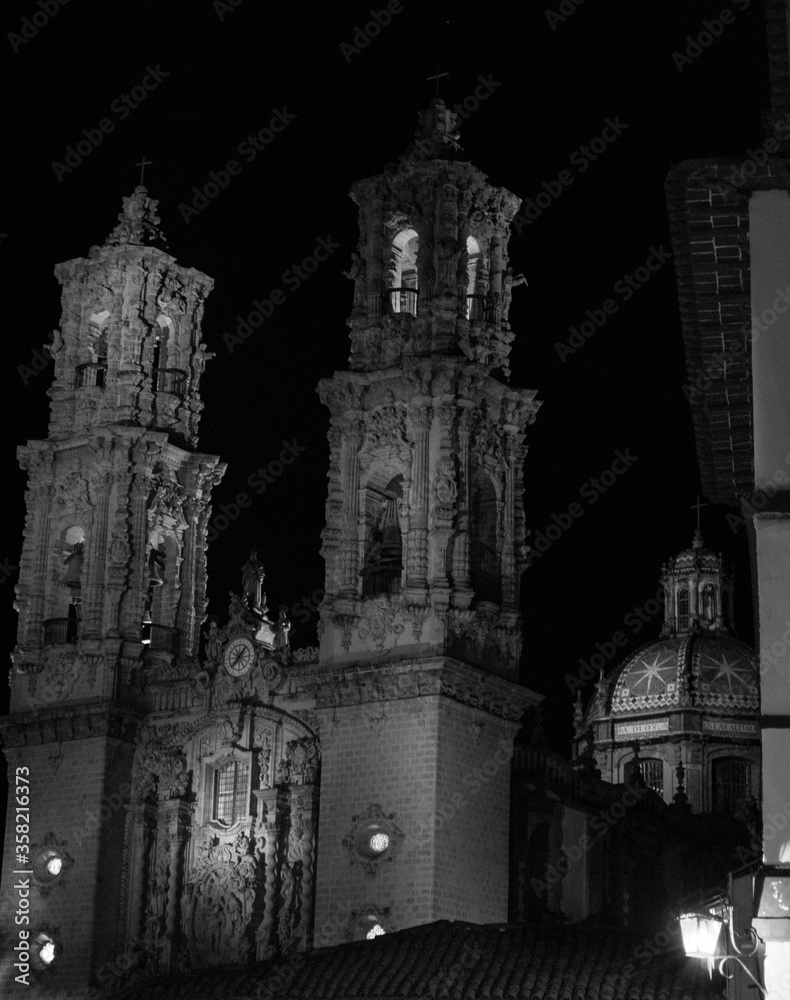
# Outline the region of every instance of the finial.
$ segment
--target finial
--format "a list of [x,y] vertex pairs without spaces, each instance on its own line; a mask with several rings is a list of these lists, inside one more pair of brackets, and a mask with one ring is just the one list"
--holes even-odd
[[581,701],[580,691],[577,689],[574,707],[574,728],[576,736],[580,736],[584,729],[584,714]]
[[144,174],[145,166],[152,165],[152,161],[148,161],[143,157],[142,161],[135,165],[141,168],[141,170],[139,186],[144,186]]
[[673,797],[673,804],[680,809],[684,811],[690,811],[690,805],[684,788],[685,770],[681,759],[676,766],[677,785],[677,789]]
[[104,243],[104,247],[126,245],[152,245],[159,244],[167,248],[167,243],[159,226],[160,220],[157,214],[158,201],[149,198],[145,186],[138,185],[131,196],[123,198],[123,208],[118,217],[119,221]]
[[445,71],[440,73],[437,66],[437,73],[433,75],[426,78],[429,82],[435,79],[436,83],[436,93],[435,95],[438,99],[439,95],[439,80],[445,77],[449,79],[449,72]]

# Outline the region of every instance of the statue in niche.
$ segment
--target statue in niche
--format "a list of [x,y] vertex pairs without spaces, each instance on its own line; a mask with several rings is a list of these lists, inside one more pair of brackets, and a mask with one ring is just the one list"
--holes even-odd
[[206,634],[206,654],[207,662],[218,664],[221,658],[223,643],[216,619],[212,618],[209,621],[209,628]]
[[242,569],[243,601],[248,609],[263,614],[266,610],[262,588],[265,577],[264,565],[257,559],[257,550],[251,549],[248,561]]
[[352,263],[349,270],[342,272],[345,277],[355,281],[354,296],[353,303],[355,307],[359,306],[364,307],[366,304],[366,295],[364,278],[366,271],[366,267],[365,263],[355,251],[352,255]]
[[279,614],[277,624],[277,647],[284,652],[289,650],[290,646],[289,635],[292,626],[288,613],[287,605],[281,604],[279,607]]

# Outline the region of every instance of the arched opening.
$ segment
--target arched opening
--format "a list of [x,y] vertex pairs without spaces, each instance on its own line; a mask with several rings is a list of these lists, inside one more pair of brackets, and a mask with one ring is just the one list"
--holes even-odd
[[501,598],[501,580],[500,563],[497,539],[498,507],[496,490],[490,476],[479,470],[472,480],[471,514],[471,551],[470,582],[477,598],[499,605]]
[[45,645],[77,642],[82,618],[82,594],[84,582],[84,562],[85,532],[81,526],[73,525],[63,531],[59,540],[56,544],[55,561],[57,586],[51,595],[49,605],[53,616],[44,622],[44,641]]
[[144,583],[145,591],[144,610],[141,633],[141,641],[151,649],[168,652],[176,652],[177,632],[173,625],[176,592],[175,587],[177,545],[174,539],[158,530],[150,532]]
[[487,320],[486,293],[484,285],[484,259],[478,242],[475,237],[469,236],[467,240],[467,278],[466,317],[473,321],[482,321]]
[[712,626],[715,622],[717,616],[716,597],[715,587],[711,584],[707,584],[702,587],[700,598],[701,616],[703,623],[708,626]]
[[687,588],[683,588],[678,591],[677,600],[677,630],[684,631],[688,629],[690,621],[689,600],[689,593]]
[[88,325],[88,338],[89,360],[77,367],[78,387],[88,386],[105,387],[107,383],[108,356],[109,352],[107,323],[110,314],[108,309],[91,315]]
[[735,816],[739,806],[749,796],[749,769],[748,762],[742,759],[728,757],[716,759],[712,762],[713,806],[713,812]]
[[174,336],[175,332],[172,320],[163,314],[157,317],[157,329],[155,333],[152,367],[152,384],[154,391],[173,393],[179,395],[183,395],[186,379],[186,373],[181,369],[173,366],[174,342]]
[[362,571],[362,597],[368,597],[400,593],[403,564],[402,541],[399,520],[399,504],[403,496],[403,475],[397,475],[390,480],[381,492],[372,487],[368,487],[366,510],[367,518],[365,554]]
[[404,229],[394,237],[391,246],[391,260],[389,270],[389,286],[386,293],[385,311],[392,314],[408,314],[416,316],[418,293],[418,273],[417,269],[419,242],[419,237],[414,229]]

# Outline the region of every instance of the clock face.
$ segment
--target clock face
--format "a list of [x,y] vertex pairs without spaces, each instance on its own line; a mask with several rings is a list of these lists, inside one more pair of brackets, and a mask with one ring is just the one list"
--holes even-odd
[[234,677],[240,677],[246,674],[254,664],[255,658],[255,647],[251,640],[240,636],[229,643],[224,653],[224,665],[227,673]]

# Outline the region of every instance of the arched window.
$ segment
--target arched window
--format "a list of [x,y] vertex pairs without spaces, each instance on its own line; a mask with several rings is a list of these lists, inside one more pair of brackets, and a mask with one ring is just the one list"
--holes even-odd
[[478,599],[499,604],[501,599],[501,581],[500,564],[497,540],[497,495],[491,478],[481,470],[475,474],[472,485],[471,522],[471,554],[470,577],[471,585]]
[[248,815],[249,763],[234,760],[222,765],[214,771],[213,805],[212,818],[217,822],[229,826]]
[[689,604],[689,594],[688,589],[684,588],[678,592],[677,599],[677,626],[678,630],[688,630],[690,619]]
[[716,619],[717,614],[715,589],[712,584],[707,584],[703,586],[701,593],[701,602],[702,620],[707,625],[713,625]]
[[88,325],[88,338],[89,360],[78,366],[78,386],[96,386],[101,388],[105,386],[107,381],[108,353],[108,333],[107,322],[109,318],[109,311],[105,310],[91,315]]
[[172,320],[168,316],[160,315],[157,319],[158,330],[155,334],[152,368],[152,383],[154,391],[167,392],[180,395],[184,392],[186,373],[172,364],[174,329]]
[[467,319],[474,320],[486,320],[486,297],[484,285],[484,261],[477,238],[470,236],[467,239],[467,290],[466,313]]
[[418,281],[417,262],[418,258],[419,238],[414,229],[405,229],[398,233],[392,241],[390,270],[386,304],[388,312],[397,314],[406,313],[416,316],[417,311]]
[[381,492],[368,488],[368,517],[366,549],[362,572],[362,596],[367,597],[383,594],[394,594],[400,592],[403,563],[402,556],[402,545],[398,507],[403,495],[402,474],[392,478]]
[[713,796],[713,812],[735,815],[739,805],[749,794],[749,783],[748,762],[742,759],[734,758],[720,758],[712,762]]

